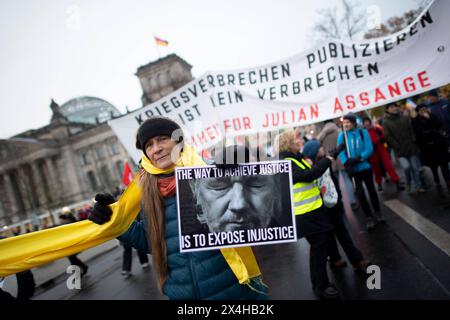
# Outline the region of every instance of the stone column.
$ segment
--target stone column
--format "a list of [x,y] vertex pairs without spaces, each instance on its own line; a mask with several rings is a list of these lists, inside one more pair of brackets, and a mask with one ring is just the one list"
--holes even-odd
[[48,200],[45,191],[44,181],[42,180],[42,176],[43,176],[40,171],[40,169],[37,163],[38,162],[34,162],[30,163],[32,173],[32,177],[36,191],[37,198],[39,207],[44,208],[45,208],[49,201]]
[[64,197],[63,192],[61,189],[61,185],[59,181],[52,161],[51,158],[46,158],[45,161],[45,167],[46,171],[45,174],[47,182],[51,196],[53,204],[59,204],[59,203],[63,197]]
[[17,177],[17,182],[20,192],[25,209],[26,213],[31,212],[32,205],[32,201],[31,188],[28,177],[27,176],[23,167],[19,167],[17,168],[17,172],[16,179]]
[[[11,215],[12,219],[17,221],[21,219],[25,214],[24,210],[25,210],[22,197],[20,193],[20,190],[15,188],[13,184],[13,177],[14,173],[12,171],[5,174],[5,186],[8,194],[8,198],[10,202]],[[19,188],[17,181],[16,180],[17,188]]]
[[48,170],[46,164],[45,159],[40,159],[36,161],[37,171],[36,171],[40,177],[39,181],[41,182],[42,191],[44,194],[46,201],[45,201],[47,208],[52,206],[53,202],[53,198],[51,189],[50,188],[49,174],[47,174]]
[[[0,175],[0,221],[4,220],[5,222],[7,219],[7,209],[6,204],[7,200],[6,199],[6,195],[4,181],[4,176],[2,175]],[[8,223],[10,222],[6,222],[4,223]]]
[[65,201],[72,202],[80,201],[84,199],[83,195],[82,178],[81,179],[82,170],[77,167],[76,161],[78,158],[75,152],[71,149],[72,148],[68,146],[61,149],[61,158],[59,161],[61,165],[60,171],[61,173],[61,182],[63,186],[63,189],[67,190],[64,195]]
[[39,210],[41,202],[39,201],[38,186],[34,171],[33,172],[33,167],[31,163],[27,163],[23,168],[26,175],[29,187],[28,189],[30,190],[31,195],[32,205],[35,210]]
[[2,198],[2,201],[4,201],[4,206],[6,211],[10,211],[8,213],[9,216],[13,216],[18,210],[17,204],[14,198],[13,190],[9,174],[5,173],[3,176],[3,186],[4,194]]
[[63,175],[61,158],[54,156],[51,158],[51,162],[53,166],[56,180],[58,187],[60,191],[60,194],[67,194],[69,190],[67,190],[67,186],[62,182],[63,180]]

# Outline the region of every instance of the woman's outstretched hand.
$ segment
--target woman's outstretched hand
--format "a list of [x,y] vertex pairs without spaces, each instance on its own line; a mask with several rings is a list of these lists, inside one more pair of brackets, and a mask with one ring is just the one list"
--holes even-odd
[[90,220],[97,224],[101,225],[109,221],[112,214],[112,209],[108,206],[116,201],[111,194],[104,193],[100,193],[95,195],[96,202],[93,208],[92,212],[88,218]]

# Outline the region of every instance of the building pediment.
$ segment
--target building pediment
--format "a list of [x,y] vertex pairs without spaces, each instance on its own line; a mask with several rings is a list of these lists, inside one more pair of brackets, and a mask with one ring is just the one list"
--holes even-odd
[[81,123],[77,123],[69,122],[67,123],[52,123],[46,126],[42,127],[38,129],[28,130],[13,137],[16,138],[29,138],[37,140],[37,141],[48,140],[60,141],[68,137],[90,129],[96,126],[91,124]]
[[53,143],[52,141],[46,142],[39,141],[34,139],[26,138],[15,137],[10,139],[4,140],[0,140],[0,160],[3,164],[10,161],[14,161],[16,162],[20,159],[22,159],[29,156],[29,155],[47,148],[50,148]]

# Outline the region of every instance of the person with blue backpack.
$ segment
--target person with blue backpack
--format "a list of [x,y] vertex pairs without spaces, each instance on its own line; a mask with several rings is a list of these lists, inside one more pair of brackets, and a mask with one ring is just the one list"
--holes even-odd
[[[377,222],[385,223],[385,220],[380,211],[379,199],[374,184],[371,165],[368,161],[373,152],[373,146],[369,135],[366,129],[361,129],[357,127],[357,119],[355,114],[349,113],[343,117],[343,130],[339,135],[337,141],[337,145],[344,143],[346,147],[339,155],[340,158],[346,169],[347,173],[355,179],[356,191],[357,196],[363,210],[367,218],[366,223],[366,227],[369,231],[375,228]],[[373,214],[366,197],[365,191],[363,185],[366,185],[374,212]]]

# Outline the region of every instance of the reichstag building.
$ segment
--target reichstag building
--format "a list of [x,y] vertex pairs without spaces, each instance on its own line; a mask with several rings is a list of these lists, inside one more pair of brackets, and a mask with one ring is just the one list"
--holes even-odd
[[[95,97],[82,96],[74,98],[60,105],[52,99],[50,105],[52,115],[48,125],[20,133],[8,139],[0,140],[0,226],[15,224],[29,218],[33,213],[38,215],[53,209],[91,199],[98,192],[113,192],[120,184],[125,162],[129,162],[133,169],[137,167],[107,123],[111,119],[122,116],[118,109],[105,100]],[[172,54],[138,68],[136,73],[142,88],[143,93],[141,97],[142,107],[159,99],[192,80],[191,70],[192,66],[176,55]]]

